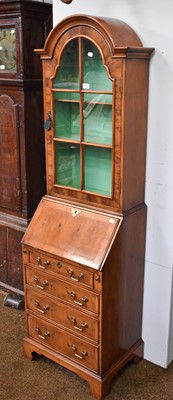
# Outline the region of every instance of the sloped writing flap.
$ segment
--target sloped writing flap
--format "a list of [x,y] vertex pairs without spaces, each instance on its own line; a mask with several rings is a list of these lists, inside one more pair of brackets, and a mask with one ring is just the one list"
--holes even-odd
[[52,254],[53,255],[99,270],[101,267],[103,261],[108,253],[111,246],[112,242],[116,235],[121,222],[121,218],[117,216],[101,212],[97,212],[94,210],[76,206],[76,208],[70,205],[53,200],[44,197],[41,201],[24,236],[22,241],[23,243],[35,248]]

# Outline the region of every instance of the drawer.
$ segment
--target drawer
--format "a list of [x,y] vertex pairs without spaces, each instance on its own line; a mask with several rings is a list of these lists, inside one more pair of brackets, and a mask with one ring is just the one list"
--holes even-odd
[[36,269],[26,267],[26,283],[36,288],[41,292],[48,293],[57,297],[62,300],[74,305],[76,307],[80,309],[89,311],[98,315],[99,311],[99,295],[96,294],[84,288],[78,287],[67,282],[58,279],[51,275],[44,273],[46,272],[41,272]]
[[55,301],[50,297],[43,294],[35,290],[26,290],[26,298],[25,302],[26,308],[33,311],[39,315],[41,315],[69,329],[75,333],[92,340],[98,343],[98,319],[92,317],[75,309],[72,307],[65,305],[60,302]]
[[93,283],[94,275],[91,271],[87,271],[62,261],[62,260],[55,259],[46,255],[30,251],[29,254],[29,263],[32,264],[36,266],[41,270],[45,270],[48,272],[55,273],[64,277],[76,283],[80,283],[91,288],[93,288]]
[[98,347],[90,344],[83,340],[60,329],[53,325],[32,315],[28,315],[28,332],[29,336],[41,343],[46,347],[51,348],[65,356],[90,369],[98,373]]

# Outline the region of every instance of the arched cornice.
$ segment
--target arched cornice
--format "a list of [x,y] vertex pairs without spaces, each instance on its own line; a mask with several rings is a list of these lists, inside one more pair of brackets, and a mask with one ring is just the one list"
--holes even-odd
[[42,59],[51,59],[53,56],[54,50],[61,37],[68,31],[73,28],[81,27],[90,27],[106,39],[109,48],[112,56],[116,53],[117,48],[123,48],[134,47],[139,49],[143,47],[141,42],[139,38],[133,29],[127,24],[121,20],[108,18],[90,16],[86,15],[79,14],[77,15],[73,15],[64,19],[55,26],[48,36],[43,49],[36,49],[36,52],[40,55]]

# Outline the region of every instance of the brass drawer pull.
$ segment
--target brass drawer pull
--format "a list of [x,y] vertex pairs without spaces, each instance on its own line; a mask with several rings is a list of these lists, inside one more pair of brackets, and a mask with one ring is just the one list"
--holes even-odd
[[77,322],[75,318],[73,317],[69,317],[69,320],[72,322],[75,329],[81,331],[79,332],[83,332],[84,328],[87,328],[88,326],[89,325],[85,322],[83,323],[79,326],[77,326]]
[[75,300],[76,296],[76,294],[73,290],[72,292],[69,293],[68,291],[68,294],[72,294],[71,295],[74,300],[74,303],[80,306],[83,306],[85,302],[88,302],[88,300],[87,296],[82,296],[84,297],[80,300],[82,301]]
[[74,356],[80,359],[82,359],[86,356],[88,356],[88,352],[85,351],[84,350],[80,356],[77,352],[76,354],[76,350],[77,350],[75,345],[73,344],[72,343],[71,347],[74,352]]
[[46,265],[50,265],[50,261],[49,260],[47,260],[45,261],[44,262],[45,267]]
[[44,290],[46,285],[48,285],[48,281],[47,280],[43,281],[42,285],[40,285],[36,282],[38,282],[38,277],[36,276],[34,276],[34,280],[36,283],[36,285],[39,289]]
[[74,281],[75,281],[79,282],[81,278],[85,277],[84,276],[82,272],[78,274],[77,278],[73,277],[74,273],[72,269],[69,269],[68,272],[70,276],[70,278]]
[[47,337],[51,335],[50,334],[47,330],[43,335],[41,332],[39,327],[36,327],[36,331],[38,335],[38,337],[42,339],[42,340],[46,340]]
[[47,305],[44,306],[43,309],[39,308],[39,304],[38,300],[36,300],[34,301],[36,308],[36,310],[41,313],[44,314],[48,309],[49,311],[49,306]]
[[41,259],[42,258],[38,257],[36,259],[38,266],[42,269],[46,269],[46,266],[49,265],[50,265],[50,261],[48,260],[44,261],[43,266],[41,263]]

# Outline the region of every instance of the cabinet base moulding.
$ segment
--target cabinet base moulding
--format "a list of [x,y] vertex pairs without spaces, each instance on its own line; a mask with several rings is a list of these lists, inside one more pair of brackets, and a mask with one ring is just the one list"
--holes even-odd
[[93,397],[97,400],[104,400],[106,396],[107,396],[111,389],[111,384],[113,379],[124,366],[133,360],[137,363],[143,359],[143,354],[144,344],[142,339],[138,340],[124,355],[115,362],[103,376],[98,375],[67,358],[56,352],[48,348],[47,349],[36,341],[26,337],[23,341],[23,348],[24,354],[27,358],[32,360],[34,357],[34,353],[48,358],[64,367],[80,376],[83,379],[87,381],[90,386],[90,392]]

